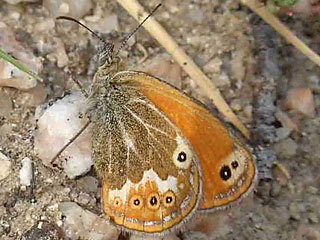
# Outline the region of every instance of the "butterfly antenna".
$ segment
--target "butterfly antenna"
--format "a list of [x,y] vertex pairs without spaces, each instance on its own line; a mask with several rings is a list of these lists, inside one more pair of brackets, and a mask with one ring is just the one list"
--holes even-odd
[[86,29],[101,41],[106,45],[110,45],[110,43],[108,43],[96,33],[92,30],[83,24],[79,21],[71,17],[65,16],[60,16],[55,19],[60,20],[62,20],[60,19],[72,21],[78,24]]
[[158,10],[158,8],[163,4],[159,3],[151,12],[136,28],[136,29],[125,38],[120,46],[117,51],[115,55],[116,56],[118,55],[121,50],[126,44],[128,41],[140,28],[154,13],[154,12]]

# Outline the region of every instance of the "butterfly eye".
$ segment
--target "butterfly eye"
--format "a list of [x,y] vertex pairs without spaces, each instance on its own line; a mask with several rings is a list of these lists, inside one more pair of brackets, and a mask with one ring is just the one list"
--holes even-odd
[[229,166],[223,166],[220,171],[220,177],[225,181],[229,180],[231,178],[232,174],[231,170]]
[[155,193],[151,194],[150,194],[147,200],[147,204],[148,208],[152,209],[153,210],[157,210],[160,206],[160,200],[158,194],[153,194]]
[[141,209],[143,205],[143,201],[142,197],[138,195],[134,195],[130,200],[130,202],[129,203],[131,208],[136,209]]
[[164,206],[168,208],[174,206],[175,204],[175,194],[171,191],[169,191],[165,193],[163,197]]

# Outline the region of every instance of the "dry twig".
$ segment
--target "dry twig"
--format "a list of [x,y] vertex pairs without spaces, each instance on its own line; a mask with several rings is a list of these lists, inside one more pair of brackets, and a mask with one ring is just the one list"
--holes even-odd
[[243,4],[245,5],[255,12],[265,21],[271,26],[280,34],[290,43],[293,45],[306,56],[312,61],[319,66],[320,66],[320,57],[298,38],[284,25],[271,13],[267,10],[266,6],[265,6],[260,2],[262,1],[254,0],[237,0],[239,1]]

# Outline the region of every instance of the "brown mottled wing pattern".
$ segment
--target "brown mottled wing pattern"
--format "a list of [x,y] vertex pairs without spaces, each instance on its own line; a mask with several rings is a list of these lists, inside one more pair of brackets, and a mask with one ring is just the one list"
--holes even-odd
[[[101,108],[100,119],[105,116],[105,120],[93,119],[93,147],[94,151],[93,156],[96,162],[98,173],[102,179],[103,186],[102,193],[104,211],[114,222],[129,231],[152,233],[161,233],[179,226],[193,214],[198,205],[201,186],[200,179],[200,173],[197,162],[197,157],[194,153],[190,144],[177,127],[142,94],[124,83],[125,78],[118,79],[121,84],[117,84],[117,77],[113,81],[114,86],[107,90],[110,94],[106,103],[90,103],[92,104],[108,106],[107,110]],[[183,155],[183,161],[179,161],[181,154]]]

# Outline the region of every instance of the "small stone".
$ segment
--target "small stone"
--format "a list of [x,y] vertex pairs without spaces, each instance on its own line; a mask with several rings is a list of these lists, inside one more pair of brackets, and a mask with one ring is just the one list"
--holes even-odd
[[221,71],[222,61],[220,58],[214,58],[210,60],[203,68],[203,70],[207,73],[216,73],[220,74]]
[[43,2],[43,6],[48,10],[51,16],[56,17],[62,15],[67,15],[74,18],[79,19],[80,19],[85,15],[92,9],[93,5],[91,0],[44,0]]
[[5,155],[0,152],[0,181],[4,179],[9,176],[9,175],[11,172],[11,162]]
[[5,124],[1,126],[0,129],[0,137],[4,137],[10,133],[11,133],[12,129],[12,125],[10,124]]
[[299,128],[297,124],[289,117],[287,113],[284,112],[279,109],[276,110],[275,116],[277,119],[282,125],[284,127],[290,130],[293,130],[299,132]]
[[281,141],[287,138],[288,138],[288,137],[292,131],[292,129],[289,129],[285,127],[281,127],[276,129],[277,141]]
[[310,222],[315,224],[318,223],[319,223],[319,219],[316,213],[314,212],[309,212],[308,214],[308,218]]
[[204,19],[204,15],[201,9],[195,6],[192,6],[191,10],[190,8],[189,10],[185,16],[184,16],[186,21],[189,22],[193,22],[195,24],[200,24],[202,23]]
[[299,204],[295,202],[293,202],[289,204],[289,209],[290,217],[296,220],[300,220],[301,219],[301,215],[300,213],[305,211],[304,205],[303,204]]
[[310,117],[314,116],[315,112],[315,105],[313,95],[311,89],[297,88],[293,88],[288,91],[287,96],[284,102],[284,107],[285,107],[290,110],[296,110],[305,115],[306,116]]
[[236,99],[232,100],[232,101],[230,105],[231,108],[235,111],[240,111],[242,109],[241,102],[239,99]]
[[165,55],[161,55],[156,57],[145,62],[143,68],[139,68],[138,71],[143,71],[156,77],[174,86],[179,89],[181,89],[182,79],[182,70],[181,68],[176,62],[172,61],[170,57]]
[[26,90],[35,87],[37,84],[37,80],[31,77],[27,74],[23,72],[11,64],[2,59],[0,59],[0,86],[3,87],[11,87],[16,88],[22,90]]
[[115,14],[109,14],[101,19],[100,18],[98,22],[94,22],[94,24],[89,24],[93,30],[97,31],[101,33],[109,33],[113,31],[119,31],[119,27],[118,16]]
[[[46,166],[53,167],[51,162],[54,157],[81,129],[88,120],[80,117],[84,113],[86,106],[86,100],[80,91],[73,91],[72,93],[57,101],[46,109],[41,113],[41,106],[36,111],[39,118],[38,123],[38,128],[35,132],[35,150]],[[79,135],[75,140],[66,150],[61,153],[59,159],[62,160],[62,164],[65,171],[69,178],[74,178],[88,172],[93,164],[91,156],[91,138],[89,128]],[[59,162],[57,158],[55,162]]]
[[37,86],[26,91],[22,92],[19,95],[16,100],[17,102],[18,103],[25,106],[36,107],[40,105],[41,104],[45,103],[47,96],[47,91],[44,85],[39,83]]
[[290,175],[289,171],[286,166],[280,163],[276,162],[274,164],[273,171],[272,171],[274,179],[282,186],[285,185],[287,185],[290,179],[291,179],[291,175]]
[[273,197],[275,197],[279,196],[279,195],[281,191],[281,186],[277,181],[273,181],[271,187],[270,195]]
[[307,188],[307,192],[311,194],[316,195],[319,191],[319,189],[313,186],[308,186]]
[[297,150],[298,146],[295,141],[290,138],[287,138],[287,139],[280,142],[276,143],[274,147],[275,147],[276,152],[279,156],[287,158],[290,158],[296,155]]
[[27,157],[22,160],[22,168],[20,170],[19,174],[20,180],[20,184],[26,186],[30,186],[31,184],[32,178],[33,176],[32,161]]
[[250,120],[252,120],[252,115],[253,117],[252,112],[253,114],[253,109],[252,105],[249,105],[245,106],[243,111],[245,116]]
[[89,211],[83,209],[75,203],[71,202],[64,202],[59,205],[59,209],[64,217],[63,226],[63,230],[66,236],[67,237],[73,240],[79,239],[102,240],[114,240],[118,238],[119,233],[117,228],[106,220],[94,214]]
[[55,55],[57,59],[57,65],[60,69],[61,68],[65,67],[68,63],[69,61],[68,56],[65,49],[64,45],[61,39],[57,38],[55,40]]
[[34,26],[34,31],[37,32],[41,32],[41,33],[52,30],[55,26],[55,22],[54,19],[49,18],[51,19],[46,19],[41,21]]
[[13,104],[12,101],[8,95],[4,92],[0,92],[0,116],[4,117],[8,117],[10,114],[13,108]]
[[21,2],[36,2],[40,0],[5,0],[7,3],[15,5]]
[[84,191],[90,193],[97,193],[99,184],[99,181],[95,178],[91,176],[87,176],[83,177],[78,180],[77,181],[77,186]]
[[86,205],[91,201],[92,197],[90,197],[90,195],[86,193],[81,192],[78,197],[78,201],[77,201],[79,204]]
[[215,80],[214,82],[217,87],[230,87],[231,83],[229,76],[228,76],[223,70],[220,75],[216,78],[214,78]]

